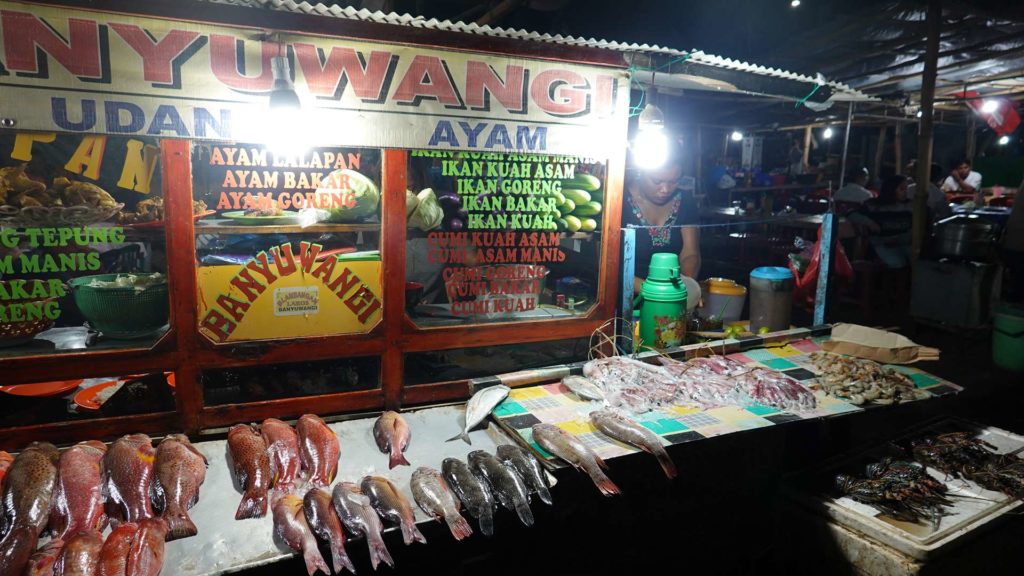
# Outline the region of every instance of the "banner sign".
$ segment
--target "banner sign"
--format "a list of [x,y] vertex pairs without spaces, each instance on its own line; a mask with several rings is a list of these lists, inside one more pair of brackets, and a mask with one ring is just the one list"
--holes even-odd
[[[17,129],[255,142],[270,141],[284,129],[299,135],[309,145],[355,146],[587,155],[605,159],[625,145],[628,114],[629,79],[627,70],[383,43],[283,33],[268,40],[267,30],[224,26],[0,1],[0,118],[14,121]],[[268,103],[273,80],[272,58],[286,57],[302,107],[301,119],[275,127]]]

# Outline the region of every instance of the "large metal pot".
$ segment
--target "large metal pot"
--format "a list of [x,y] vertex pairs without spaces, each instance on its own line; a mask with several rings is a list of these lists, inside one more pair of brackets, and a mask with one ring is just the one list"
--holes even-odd
[[966,214],[959,214],[940,221],[936,224],[934,236],[934,248],[937,257],[964,260],[982,261],[990,259],[995,241],[995,224],[991,221],[978,215]]

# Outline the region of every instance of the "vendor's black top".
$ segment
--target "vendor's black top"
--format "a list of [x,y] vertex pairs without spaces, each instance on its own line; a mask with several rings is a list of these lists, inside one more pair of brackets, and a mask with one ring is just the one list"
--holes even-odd
[[671,202],[673,213],[663,227],[643,228],[650,225],[645,221],[628,190],[625,193],[625,198],[622,214],[623,227],[635,226],[641,228],[636,231],[635,264],[634,275],[646,278],[653,253],[662,252],[672,253],[677,255],[681,252],[683,245],[681,226],[695,226],[699,224],[699,214],[696,201],[691,193],[677,188],[677,198]]

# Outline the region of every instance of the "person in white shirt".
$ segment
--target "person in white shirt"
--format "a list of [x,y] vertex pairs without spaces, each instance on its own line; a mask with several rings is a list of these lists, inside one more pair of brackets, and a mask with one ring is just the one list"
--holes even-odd
[[962,194],[976,194],[980,191],[982,182],[982,174],[971,170],[971,160],[965,159],[955,165],[950,174],[945,180],[942,185],[942,192]]
[[862,204],[866,201],[874,197],[874,194],[866,188],[869,176],[868,168],[860,167],[851,170],[847,175],[845,185],[834,193],[833,197],[833,201],[854,204]]

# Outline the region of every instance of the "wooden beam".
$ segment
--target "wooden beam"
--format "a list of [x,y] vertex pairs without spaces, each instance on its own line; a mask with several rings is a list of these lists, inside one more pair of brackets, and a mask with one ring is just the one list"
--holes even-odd
[[896,174],[898,175],[902,174],[903,167],[902,140],[903,124],[899,123],[894,125],[894,141],[893,139],[895,162]]
[[879,130],[877,146],[872,174],[876,177],[880,176],[883,157],[885,148],[886,138],[886,134],[888,129],[888,125],[882,125]]
[[[936,81],[938,70],[939,39],[942,25],[942,10],[940,0],[929,0],[926,20],[928,29],[927,55],[922,76],[921,103],[922,117],[920,121],[916,180],[919,191],[926,191],[929,183],[933,154],[934,114],[934,101]],[[915,266],[925,242],[928,220],[927,213],[927,193],[916,193],[913,202],[912,256]]]
[[803,145],[802,166],[804,172],[809,171],[809,162],[810,150],[812,139],[812,130],[811,126],[806,126],[804,129]]

